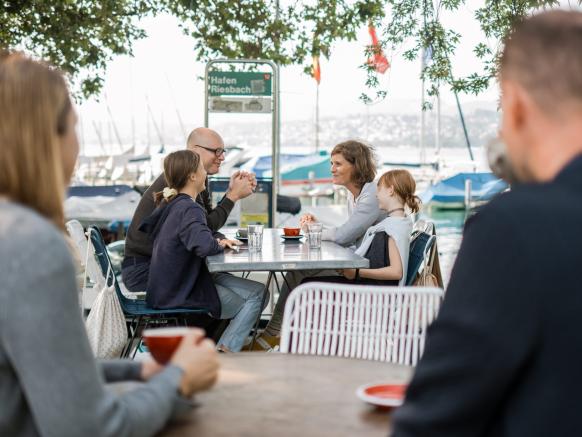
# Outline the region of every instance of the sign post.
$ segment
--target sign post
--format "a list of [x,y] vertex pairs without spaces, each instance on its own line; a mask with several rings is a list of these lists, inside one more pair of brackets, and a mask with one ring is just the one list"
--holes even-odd
[[[205,70],[205,99],[204,126],[209,127],[209,112],[218,113],[272,113],[272,194],[271,208],[272,226],[276,227],[277,196],[279,189],[280,122],[280,93],[279,70],[277,64],[270,60],[252,59],[220,59],[207,62]],[[232,71],[222,71],[218,69],[221,65],[226,66],[245,66],[249,65],[268,66],[270,71],[266,72]]]

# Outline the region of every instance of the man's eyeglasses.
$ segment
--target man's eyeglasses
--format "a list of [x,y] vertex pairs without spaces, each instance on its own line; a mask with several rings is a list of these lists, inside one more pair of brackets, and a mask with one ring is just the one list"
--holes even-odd
[[220,147],[215,149],[214,148],[210,148],[199,145],[194,145],[197,147],[199,147],[215,154],[217,156],[215,157],[219,157],[223,154],[226,154],[226,149]]

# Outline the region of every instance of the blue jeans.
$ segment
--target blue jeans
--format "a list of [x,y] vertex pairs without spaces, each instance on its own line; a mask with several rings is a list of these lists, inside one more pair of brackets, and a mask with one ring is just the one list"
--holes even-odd
[[[222,307],[221,314],[221,319],[232,319],[229,325],[222,335],[218,343],[223,345],[233,352],[237,352],[241,350],[244,343],[259,315],[267,304],[269,300],[269,294],[264,285],[255,281],[250,280],[224,273],[216,273],[212,275]],[[267,295],[264,300],[263,308],[260,308],[265,291]]]

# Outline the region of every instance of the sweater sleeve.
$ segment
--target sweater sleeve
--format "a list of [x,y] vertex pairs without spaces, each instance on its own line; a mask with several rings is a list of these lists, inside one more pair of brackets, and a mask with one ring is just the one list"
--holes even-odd
[[325,229],[322,235],[323,239],[333,241],[342,246],[350,246],[356,243],[357,240],[364,235],[367,229],[377,222],[380,215],[380,211],[377,200],[372,193],[362,193],[356,205],[352,214],[345,223],[338,227],[329,228]]
[[225,196],[221,199],[215,208],[212,207],[209,191],[205,190],[197,197],[197,201],[204,209],[206,213],[207,225],[213,232],[216,232],[223,227],[226,222],[228,217],[234,206],[234,202],[233,202]]
[[223,248],[219,245],[211,230],[207,225],[205,216],[201,208],[196,207],[193,203],[192,207],[187,209],[184,213],[180,226],[179,233],[179,238],[185,246],[187,250],[192,251],[199,257],[204,257],[216,254],[222,252]]
[[416,369],[413,379],[408,389],[404,405],[397,410],[394,416],[394,436],[401,437],[423,436],[479,436],[487,433],[491,418],[502,406],[502,401],[517,381],[537,342],[538,330],[535,320],[539,320],[540,310],[533,295],[535,279],[527,268],[529,243],[519,236],[519,224],[513,222],[510,216],[497,210],[488,210],[477,213],[466,225],[463,241],[454,266],[446,296],[437,319],[429,329],[424,354]]
[[105,381],[109,383],[121,381],[141,381],[141,377],[142,363],[138,361],[122,360],[101,360],[99,363]]
[[131,391],[121,394],[115,394],[105,389],[103,378],[93,357],[79,308],[73,265],[61,236],[52,228],[46,233],[47,226],[29,233],[30,242],[25,242],[12,261],[15,266],[21,266],[22,274],[5,278],[5,284],[12,292],[0,302],[0,341],[16,375],[37,429],[42,435],[63,437],[84,435],[101,436],[150,436],[157,433],[182,404],[178,391],[181,369],[170,366],[146,383]]

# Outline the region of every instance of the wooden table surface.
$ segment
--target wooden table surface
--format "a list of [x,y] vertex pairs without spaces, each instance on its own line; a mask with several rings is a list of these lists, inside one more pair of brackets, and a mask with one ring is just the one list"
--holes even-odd
[[200,405],[182,421],[174,423],[159,435],[165,436],[228,437],[234,436],[247,437],[270,436],[278,437],[293,436],[307,437],[316,436],[387,436],[390,429],[390,413],[365,404],[356,396],[355,391],[360,385],[373,382],[407,383],[412,375],[412,368],[372,361],[317,356],[293,355],[274,353],[239,353],[221,355],[221,369],[217,385],[210,391],[198,395],[196,400]]

